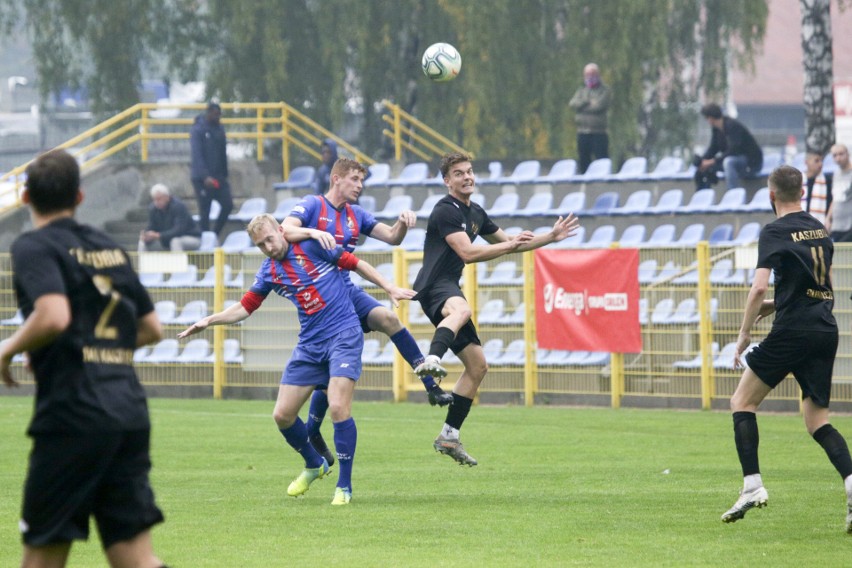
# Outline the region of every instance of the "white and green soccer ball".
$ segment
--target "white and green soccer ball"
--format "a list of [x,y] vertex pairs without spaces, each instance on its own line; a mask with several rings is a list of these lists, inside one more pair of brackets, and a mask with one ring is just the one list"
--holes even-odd
[[429,46],[424,52],[421,63],[424,74],[430,79],[434,81],[441,82],[452,80],[459,74],[462,64],[462,60],[461,56],[455,47],[447,43],[436,43]]

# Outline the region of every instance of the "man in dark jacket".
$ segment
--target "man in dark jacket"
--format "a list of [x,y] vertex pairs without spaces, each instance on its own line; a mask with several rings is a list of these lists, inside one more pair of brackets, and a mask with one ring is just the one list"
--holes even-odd
[[610,91],[601,81],[599,69],[595,63],[589,63],[583,69],[584,85],[577,90],[568,105],[575,111],[575,116],[577,132],[577,144],[579,161],[578,168],[578,173],[585,173],[590,163],[594,160],[609,157],[608,150],[607,115],[610,103]]
[[338,152],[337,143],[333,140],[328,138],[323,141],[321,146],[322,164],[318,169],[315,181],[315,193],[319,195],[325,194],[328,190],[330,186],[330,178],[331,170],[334,164],[338,159]]
[[221,109],[217,103],[209,103],[206,112],[196,118],[190,133],[191,159],[191,180],[197,196],[201,230],[205,231],[209,230],[209,217],[211,202],[215,200],[220,204],[221,208],[213,229],[218,235],[224,226],[233,208],[233,204],[228,177],[228,169],[226,151],[226,134],[220,123]]
[[723,171],[729,189],[741,187],[741,179],[758,177],[763,164],[763,152],[753,136],[743,124],[732,118],[724,116],[719,105],[710,103],[702,107],[701,114],[711,126],[712,136],[710,145],[697,164],[696,181],[697,190],[707,187],[714,182],[713,177],[706,174],[713,171]]
[[197,250],[200,246],[200,240],[201,232],[189,213],[185,204],[177,198],[171,196],[168,187],[162,184],[155,184],[151,189],[152,203],[149,207],[149,222],[147,228],[140,234],[139,253],[155,248],[155,243],[159,243],[163,249],[178,252],[186,250]]

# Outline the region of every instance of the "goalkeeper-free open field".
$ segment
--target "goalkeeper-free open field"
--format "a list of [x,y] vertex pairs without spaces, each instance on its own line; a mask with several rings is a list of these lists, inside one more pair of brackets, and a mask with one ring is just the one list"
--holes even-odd
[[[356,403],[353,410],[359,432],[351,506],[330,506],[337,473],[316,482],[304,498],[287,498],[286,485],[302,470],[301,458],[286,445],[271,419],[272,401],[150,400],[153,429],[153,485],[167,520],[153,531],[155,550],[172,568],[205,567],[611,566],[850,566],[852,537],[844,533],[845,499],[842,482],[821,449],[805,432],[800,416],[759,414],[762,474],[770,496],[769,506],[730,526],[720,522],[720,516],[735,500],[742,481],[728,413],[539,407],[474,407],[461,438],[480,466],[464,468],[432,450],[431,443],[443,422],[445,411],[420,404]],[[0,567],[17,566],[21,555],[17,526],[22,485],[30,443],[24,432],[32,411],[32,398],[0,397]],[[105,566],[94,528],[89,543],[75,543],[68,566],[85,568]],[[852,417],[837,415],[831,422],[852,440]],[[323,428],[327,441],[333,439],[329,421]]]

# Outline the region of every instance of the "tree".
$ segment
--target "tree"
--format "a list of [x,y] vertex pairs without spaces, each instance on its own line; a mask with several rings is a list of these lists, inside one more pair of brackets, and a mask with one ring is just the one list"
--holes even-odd
[[830,0],[800,0],[802,23],[801,36],[803,55],[804,77],[804,91],[803,96],[805,111],[806,151],[825,155],[835,140],[835,124],[833,90],[833,62]]

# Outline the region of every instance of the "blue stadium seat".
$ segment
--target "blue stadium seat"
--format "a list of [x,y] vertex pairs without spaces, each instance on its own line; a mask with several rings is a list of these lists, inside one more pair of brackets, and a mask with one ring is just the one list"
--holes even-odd
[[554,211],[555,214],[565,216],[571,213],[577,214],[582,211],[585,204],[585,200],[586,196],[584,192],[572,192],[565,195],[559,205]]
[[694,223],[686,227],[679,238],[673,243],[675,246],[692,248],[702,240],[706,229],[705,225],[702,223]]
[[674,241],[676,227],[672,224],[664,224],[656,227],[653,231],[648,239],[645,243],[645,247],[671,246]]
[[652,196],[651,191],[646,189],[640,189],[630,194],[624,204],[620,207],[615,208],[610,211],[610,215],[621,215],[640,214],[645,212],[650,205]]
[[568,182],[572,181],[576,173],[576,161],[573,159],[563,159],[554,163],[546,175],[537,177],[532,181],[535,183],[543,183],[552,184]]
[[586,243],[582,244],[584,248],[607,248],[614,242],[615,236],[615,227],[612,225],[603,225],[596,228],[591,235]]
[[610,158],[599,158],[590,163],[585,173],[577,175],[576,178],[579,181],[597,181],[604,180],[610,177],[612,173],[612,163]]
[[729,241],[733,238],[733,226],[727,222],[714,227],[709,236],[708,241],[711,246],[715,246],[723,244]]
[[303,199],[299,197],[288,197],[290,198],[285,198],[279,201],[275,209],[272,213],[273,217],[280,222],[284,220],[290,213],[295,205],[296,205]]
[[683,201],[683,189],[675,188],[666,191],[661,195],[658,201],[655,205],[648,208],[645,212],[649,214],[674,214],[679,208]]
[[741,210],[745,206],[746,194],[746,190],[740,187],[728,189],[722,196],[719,203],[709,209],[709,212],[715,213],[732,212]]
[[678,208],[676,212],[685,214],[694,213],[704,213],[712,210],[713,204],[715,200],[715,192],[712,188],[698,189],[687,204]]
[[505,193],[498,196],[492,205],[487,211],[489,216],[493,217],[506,216],[511,216],[517,211],[519,204],[519,195],[516,193]]
[[248,222],[257,215],[262,214],[267,212],[267,200],[262,197],[253,197],[245,200],[241,205],[237,213],[229,215],[229,219],[244,222]]
[[742,226],[734,239],[729,244],[732,246],[741,246],[757,242],[761,228],[761,224],[757,222],[749,222]]
[[553,195],[548,189],[548,191],[536,193],[532,195],[524,208],[517,210],[514,214],[515,216],[526,217],[548,214],[552,212],[553,199]]
[[634,224],[626,227],[618,241],[621,248],[628,248],[641,246],[645,236],[646,228],[644,224]]
[[509,176],[497,178],[494,183],[505,184],[511,183],[515,184],[522,183],[532,183],[535,178],[539,176],[541,168],[539,160],[526,160],[517,164],[513,171]]
[[399,185],[406,186],[423,184],[429,176],[428,165],[423,162],[414,162],[404,166],[398,177],[388,179],[386,185],[390,186]]
[[390,197],[382,210],[375,213],[375,217],[381,219],[396,219],[403,210],[411,210],[413,206],[413,200],[412,195],[404,194]]
[[273,184],[273,190],[284,190],[307,189],[312,188],[315,180],[316,171],[313,166],[300,166],[291,170],[286,181]]
[[368,166],[369,175],[364,182],[364,187],[370,187],[386,185],[390,177],[390,165],[386,163],[375,163]]
[[740,209],[740,211],[749,212],[766,212],[773,211],[769,197],[769,191],[768,187],[761,188],[755,193],[750,202],[744,205]]
[[612,210],[618,207],[619,199],[619,193],[614,191],[609,192],[604,192],[597,197],[591,208],[582,212],[582,214],[589,215],[609,215]]
[[619,171],[611,176],[609,178],[616,180],[634,180],[641,179],[646,174],[647,166],[647,159],[644,157],[630,157],[622,165]]

